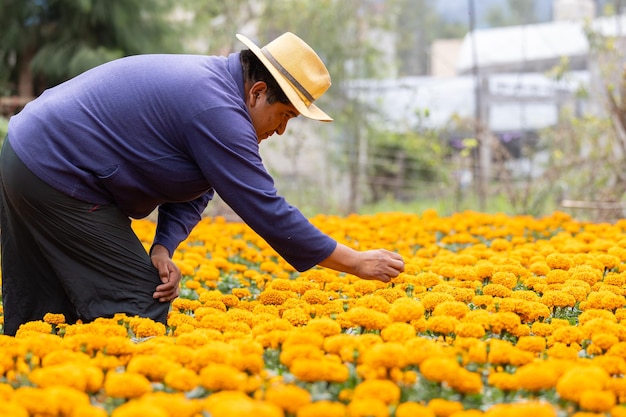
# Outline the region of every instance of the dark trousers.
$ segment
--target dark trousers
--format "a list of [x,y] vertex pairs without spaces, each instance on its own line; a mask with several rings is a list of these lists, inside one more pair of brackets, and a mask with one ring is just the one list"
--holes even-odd
[[151,296],[160,282],[158,273],[145,249],[131,227],[131,221],[114,205],[99,206],[77,200],[58,192],[32,173],[16,155],[7,138],[0,154],[0,232],[2,283],[2,299],[4,311],[4,334],[14,335],[22,323],[42,319],[47,312],[64,314],[70,325],[78,320],[88,322],[100,317],[111,317],[117,313],[150,318],[165,324],[170,304],[158,301]]

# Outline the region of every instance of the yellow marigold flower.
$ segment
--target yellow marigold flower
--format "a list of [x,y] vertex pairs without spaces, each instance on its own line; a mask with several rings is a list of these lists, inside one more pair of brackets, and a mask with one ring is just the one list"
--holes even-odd
[[438,382],[450,381],[455,378],[460,367],[455,358],[449,357],[431,357],[425,359],[420,365],[419,367],[422,374],[427,380]]
[[509,250],[513,247],[510,241],[505,239],[500,238],[496,238],[491,241],[490,248],[495,251],[498,252],[504,252]]
[[312,399],[311,394],[305,389],[294,385],[278,384],[276,385],[272,385],[265,391],[265,400],[276,405],[289,414],[295,414],[303,407],[311,403]]
[[247,298],[251,296],[251,291],[247,288],[235,288],[233,289],[232,289],[231,293],[239,299],[242,299]]
[[463,404],[459,402],[439,398],[435,398],[430,400],[427,405],[428,409],[432,410],[437,416],[449,416],[456,412],[463,410]]
[[180,367],[180,365],[169,359],[159,355],[134,355],[127,364],[127,371],[145,375],[151,382],[161,382],[167,373],[171,370]]
[[236,390],[240,390],[245,384],[247,380],[247,375],[234,367],[226,364],[218,363],[212,363],[201,369],[199,373],[200,380],[200,384],[209,391]]
[[536,322],[532,324],[531,329],[532,333],[537,336],[548,336],[552,334],[553,328],[549,323],[537,322]]
[[315,317],[317,318],[310,319],[306,325],[306,328],[319,334],[325,337],[341,334],[341,326],[334,320],[328,317]]
[[408,323],[414,320],[420,319],[424,314],[424,307],[420,301],[410,298],[399,298],[393,302],[389,310],[388,315],[391,320],[395,322],[403,322]]
[[64,324],[65,322],[65,316],[62,314],[60,314],[46,313],[43,318],[43,321],[47,323],[55,325]]
[[324,343],[324,337],[323,335],[308,328],[303,328],[299,329],[295,329],[289,332],[288,336],[283,343],[283,350],[296,345],[301,345],[312,346],[317,348],[321,348]]
[[406,347],[400,343],[394,342],[387,342],[373,345],[363,352],[362,357],[363,363],[373,368],[383,368],[387,369],[396,368],[404,368],[408,363],[408,351]]
[[616,404],[616,398],[614,393],[610,391],[598,390],[585,390],[580,394],[579,404],[582,409],[598,413],[605,413],[612,409]]
[[601,281],[603,272],[602,270],[592,267],[588,265],[580,265],[575,267],[570,271],[571,279],[575,280],[579,280],[584,282],[590,285],[593,285],[600,281]]
[[385,342],[403,342],[412,338],[416,335],[415,328],[411,325],[407,323],[399,322],[392,323],[381,331],[381,336]]
[[322,416],[327,417],[345,417],[347,407],[343,403],[324,400],[320,400],[303,406],[297,411],[296,417],[318,417]]
[[485,329],[483,325],[479,323],[473,323],[459,323],[454,327],[454,332],[458,337],[462,337],[481,338],[485,335]]
[[499,334],[503,332],[511,332],[517,328],[521,324],[521,320],[519,316],[512,312],[498,312],[490,315],[488,323],[491,331],[494,333]]
[[469,312],[469,307],[465,303],[457,301],[444,301],[436,306],[432,313],[433,316],[450,316],[460,320]]
[[349,378],[349,369],[343,364],[327,359],[319,359],[299,358],[294,360],[290,368],[291,373],[298,379],[305,382],[313,382],[320,381],[335,382],[339,383],[344,382]]
[[496,372],[489,375],[488,380],[489,385],[497,388],[503,391],[515,391],[519,389],[517,378],[512,374],[505,372]]
[[603,264],[605,268],[610,269],[612,269],[618,266],[621,262],[620,258],[617,257],[617,256],[606,253],[600,253],[595,256],[595,259]]
[[302,300],[310,304],[325,304],[329,302],[329,294],[325,291],[318,289],[308,289],[302,296]]
[[517,382],[518,388],[534,392],[553,388],[556,384],[560,375],[553,368],[546,366],[540,362],[533,362],[519,367],[515,372],[515,378]]
[[585,336],[583,332],[580,328],[573,326],[564,326],[554,330],[552,334],[555,341],[569,345],[575,343],[581,343]]
[[408,402],[403,402],[398,405],[395,412],[395,417],[417,417],[415,416],[424,417],[436,417],[435,413],[425,406],[421,404],[410,401],[406,401]]
[[288,320],[292,325],[297,326],[302,326],[307,324],[311,318],[311,316],[305,312],[301,307],[295,307],[297,308],[292,308],[285,310],[282,314],[282,318]]
[[89,364],[69,363],[52,365],[34,369],[29,376],[29,379],[38,386],[44,388],[54,386],[65,386],[73,388],[79,391],[94,392],[98,390],[102,383],[103,375],[101,370]]
[[370,399],[362,398],[350,402],[347,407],[348,409],[348,415],[351,417],[390,417],[390,412],[385,403],[377,399],[369,398]]
[[529,271],[538,276],[547,276],[547,275],[551,270],[547,263],[544,261],[533,262],[529,267]]
[[429,318],[427,322],[427,329],[432,332],[438,334],[442,335],[446,335],[453,334],[456,327],[459,323],[459,320],[454,317],[450,316],[434,316]]
[[550,268],[555,269],[569,270],[574,264],[572,259],[570,255],[558,253],[550,253],[546,258],[546,262]]
[[43,321],[32,321],[23,324],[19,327],[17,331],[15,336],[16,338],[25,337],[33,333],[37,333],[52,334],[52,325]]
[[104,385],[104,389],[107,395],[111,397],[124,398],[137,398],[147,393],[152,391],[152,386],[149,380],[144,376],[140,374],[127,372],[108,372],[106,375]]
[[576,344],[570,345],[558,342],[556,342],[546,351],[547,357],[557,359],[575,360],[578,356],[578,352],[580,351],[580,347]]
[[433,311],[437,305],[443,302],[448,301],[454,301],[454,296],[450,294],[441,292],[429,292],[420,299],[421,303],[426,311]]
[[592,334],[591,339],[592,343],[598,347],[603,351],[607,351],[614,345],[619,344],[619,339],[616,335],[612,334],[598,333],[600,334]]
[[373,379],[371,380],[367,380],[362,382],[355,387],[353,396],[353,400],[368,399],[377,399],[388,405],[397,404],[400,399],[400,388],[393,382],[389,380],[377,380]]
[[471,303],[478,307],[485,308],[488,306],[492,305],[494,302],[494,297],[491,295],[486,295],[482,294],[484,295],[476,295],[471,298]]
[[583,392],[589,390],[601,391],[609,386],[610,378],[609,374],[602,368],[597,366],[574,366],[563,374],[556,385],[556,390],[560,397],[566,400],[577,402],[579,401]]
[[426,288],[431,288],[443,282],[439,275],[432,272],[423,272],[416,275],[416,283]]
[[289,368],[292,365],[293,361],[299,358],[316,359],[321,359],[324,357],[324,353],[318,346],[306,344],[292,344],[291,346],[283,347],[279,357],[281,363]]
[[156,322],[148,318],[142,318],[137,317],[130,319],[129,325],[134,334],[138,338],[142,338],[154,336],[163,336],[166,332],[166,328],[164,324],[159,322]]
[[169,417],[169,413],[162,407],[156,404],[151,403],[147,401],[131,401],[118,407],[112,412],[111,417],[132,417],[136,416],[157,417]]
[[280,290],[269,289],[265,289],[258,297],[259,302],[265,305],[280,305],[284,303],[290,296],[288,292]]
[[576,299],[570,294],[564,291],[554,290],[550,290],[545,292],[541,298],[542,303],[549,307],[573,307],[576,303]]
[[500,284],[488,284],[483,287],[482,292],[486,295],[490,295],[490,296],[503,298],[510,297],[512,293],[512,290]]
[[480,393],[483,389],[483,385],[481,377],[478,373],[471,372],[464,368],[459,367],[454,378],[445,382],[453,389],[463,394],[476,394]]
[[623,357],[609,356],[597,356],[592,359],[591,364],[598,366],[606,370],[611,376],[615,376],[622,375],[626,373],[626,361]]
[[203,409],[209,412],[212,417],[247,417],[251,416],[260,417],[284,417],[284,413],[279,407],[274,404],[255,400],[251,398],[243,392],[235,391],[224,391],[222,392],[214,393],[205,399]]
[[21,405],[16,401],[10,400],[12,401],[4,401],[0,402],[0,415],[6,416],[17,417],[29,417],[29,412],[25,407]]
[[562,284],[566,282],[566,281],[570,279],[570,273],[568,270],[560,269],[553,269],[548,272],[546,276],[546,284]]
[[590,308],[597,309],[602,309],[606,310],[613,311],[626,305],[626,299],[623,295],[619,295],[609,291],[599,291],[590,293],[586,301],[580,303],[580,307],[582,310],[586,310]]
[[545,350],[546,346],[546,341],[544,337],[538,336],[521,336],[516,343],[516,347],[519,349],[535,353],[539,353]]
[[375,292],[377,288],[377,286],[376,282],[368,280],[357,280],[353,285],[354,291],[358,294],[363,295],[370,294]]
[[490,280],[491,283],[495,284],[499,284],[507,288],[512,289],[516,286],[518,281],[518,277],[514,273],[505,271],[498,271],[493,274]]
[[351,308],[345,315],[354,327],[360,327],[367,330],[380,330],[389,325],[391,321],[387,314],[374,310],[370,308],[357,306],[358,307]]
[[193,371],[183,367],[177,367],[169,370],[164,376],[163,381],[165,385],[175,390],[183,392],[190,391],[200,385],[200,377]]

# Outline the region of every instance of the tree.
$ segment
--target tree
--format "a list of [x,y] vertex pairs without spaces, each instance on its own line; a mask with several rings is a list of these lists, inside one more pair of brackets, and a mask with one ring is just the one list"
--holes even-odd
[[0,61],[4,70],[0,73],[0,83],[5,82],[5,92],[31,98],[46,88],[55,85],[97,65],[123,56],[142,53],[180,51],[179,38],[173,31],[178,25],[171,24],[173,0],[144,0],[140,2],[120,0],[0,0]]

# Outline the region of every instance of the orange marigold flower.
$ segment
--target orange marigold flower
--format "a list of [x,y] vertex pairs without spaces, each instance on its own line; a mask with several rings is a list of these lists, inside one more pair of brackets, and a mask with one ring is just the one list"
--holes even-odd
[[362,353],[362,359],[363,363],[373,368],[384,368],[388,369],[395,368],[404,368],[408,363],[408,355],[409,353],[407,347],[400,343],[394,342],[387,342],[385,343],[378,343],[371,346]]
[[350,402],[347,407],[348,409],[348,415],[351,417],[390,417],[390,412],[386,404],[380,400],[371,398],[368,399],[362,398]]
[[458,301],[444,301],[437,305],[433,311],[433,316],[449,316],[454,317],[458,319],[462,319],[469,311],[469,307],[465,303]]
[[66,323],[65,322],[65,316],[62,314],[60,314],[46,313],[43,318],[43,321],[47,323],[57,325]]
[[265,400],[268,402],[276,405],[285,411],[289,414],[295,414],[303,407],[311,403],[312,400],[311,395],[306,389],[294,385],[280,384],[272,385],[265,391]]
[[280,305],[284,303],[290,296],[288,292],[281,290],[270,289],[266,289],[260,293],[258,299],[262,304],[267,305]]
[[431,381],[440,382],[449,381],[455,378],[458,370],[460,366],[454,357],[431,357],[424,360],[419,367],[422,374],[425,378]]
[[389,380],[383,380],[371,379],[362,382],[355,387],[353,395],[353,400],[366,399],[371,398],[379,400],[388,405],[397,404],[400,399],[400,389],[397,384]]
[[503,298],[510,297],[512,293],[512,290],[500,284],[488,284],[484,286],[482,290],[484,295],[490,295],[494,297],[499,297]]
[[137,398],[142,396],[147,393],[152,391],[152,386],[149,380],[141,374],[128,372],[108,372],[105,378],[104,389],[107,395],[111,397],[124,398]]
[[604,413],[610,411],[616,404],[616,398],[614,393],[610,391],[600,390],[585,390],[580,394],[579,404],[582,409],[597,413]]
[[514,374],[519,389],[524,389],[530,391],[539,391],[553,388],[556,384],[560,375],[556,370],[541,363],[529,363],[518,368]]
[[546,338],[539,336],[521,336],[518,340],[516,346],[519,349],[531,352],[536,353],[542,352],[546,347]]
[[435,413],[429,409],[425,406],[416,402],[408,401],[407,402],[403,402],[398,405],[395,412],[395,417],[413,417],[417,416],[424,417],[436,417]]
[[294,360],[290,368],[291,373],[298,379],[302,381],[309,382],[323,381],[340,383],[346,381],[349,376],[349,370],[344,364],[327,359],[317,359],[299,358]]
[[438,416],[449,416],[458,411],[462,411],[464,407],[462,403],[444,399],[437,398],[429,400],[427,407],[431,410]]
[[311,403],[305,405],[300,408],[297,413],[297,417],[317,417],[321,416],[328,417],[346,417],[346,407],[343,403],[323,400]]
[[490,280],[490,282],[494,284],[498,284],[502,285],[507,288],[512,289],[516,286],[518,281],[518,277],[514,273],[505,271],[498,271],[493,274]]
[[610,376],[603,368],[596,366],[574,366],[564,373],[559,380],[556,386],[556,390],[560,397],[566,400],[577,402],[579,401],[583,392],[589,390],[601,391],[609,386]]
[[459,337],[463,337],[482,338],[485,334],[485,329],[483,325],[479,323],[474,323],[468,322],[470,323],[459,323],[455,326],[454,333]]
[[493,406],[486,411],[484,415],[486,417],[523,417],[527,416],[542,417],[557,417],[557,413],[555,407],[548,403],[540,401],[531,401],[527,402],[523,402],[510,404],[498,404]]
[[410,324],[401,322],[392,323],[381,331],[381,336],[385,342],[403,342],[412,338],[416,336],[416,331],[414,327]]
[[448,335],[454,333],[455,327],[459,324],[459,320],[454,317],[450,316],[434,316],[429,318],[427,322],[427,329],[432,332],[437,334],[444,335]]
[[574,264],[572,259],[570,255],[558,253],[550,253],[546,258],[546,262],[550,268],[555,269],[569,270]]
[[420,299],[421,303],[426,311],[433,311],[437,305],[443,302],[448,301],[454,301],[454,296],[450,294],[442,292],[429,292]]
[[420,301],[410,298],[399,298],[393,302],[389,310],[388,315],[393,322],[409,322],[420,319],[424,314],[424,306]]
[[175,390],[183,392],[190,391],[200,385],[200,378],[193,370],[183,367],[179,367],[168,370],[163,379],[165,385]]
[[201,385],[208,390],[212,391],[233,390],[241,390],[245,385],[247,381],[247,377],[246,373],[240,371],[234,367],[226,364],[218,363],[212,363],[201,369],[199,376]]

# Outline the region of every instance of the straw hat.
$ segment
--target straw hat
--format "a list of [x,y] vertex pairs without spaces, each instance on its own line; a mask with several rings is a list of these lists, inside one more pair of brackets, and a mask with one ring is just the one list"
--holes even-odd
[[260,60],[267,68],[276,80],[292,104],[302,115],[311,119],[322,121],[332,121],[333,119],[315,105],[314,101],[323,95],[331,85],[331,80],[328,71],[320,58],[311,47],[293,33],[286,32],[262,48],[257,47],[249,38],[237,33],[237,38],[247,46]]

